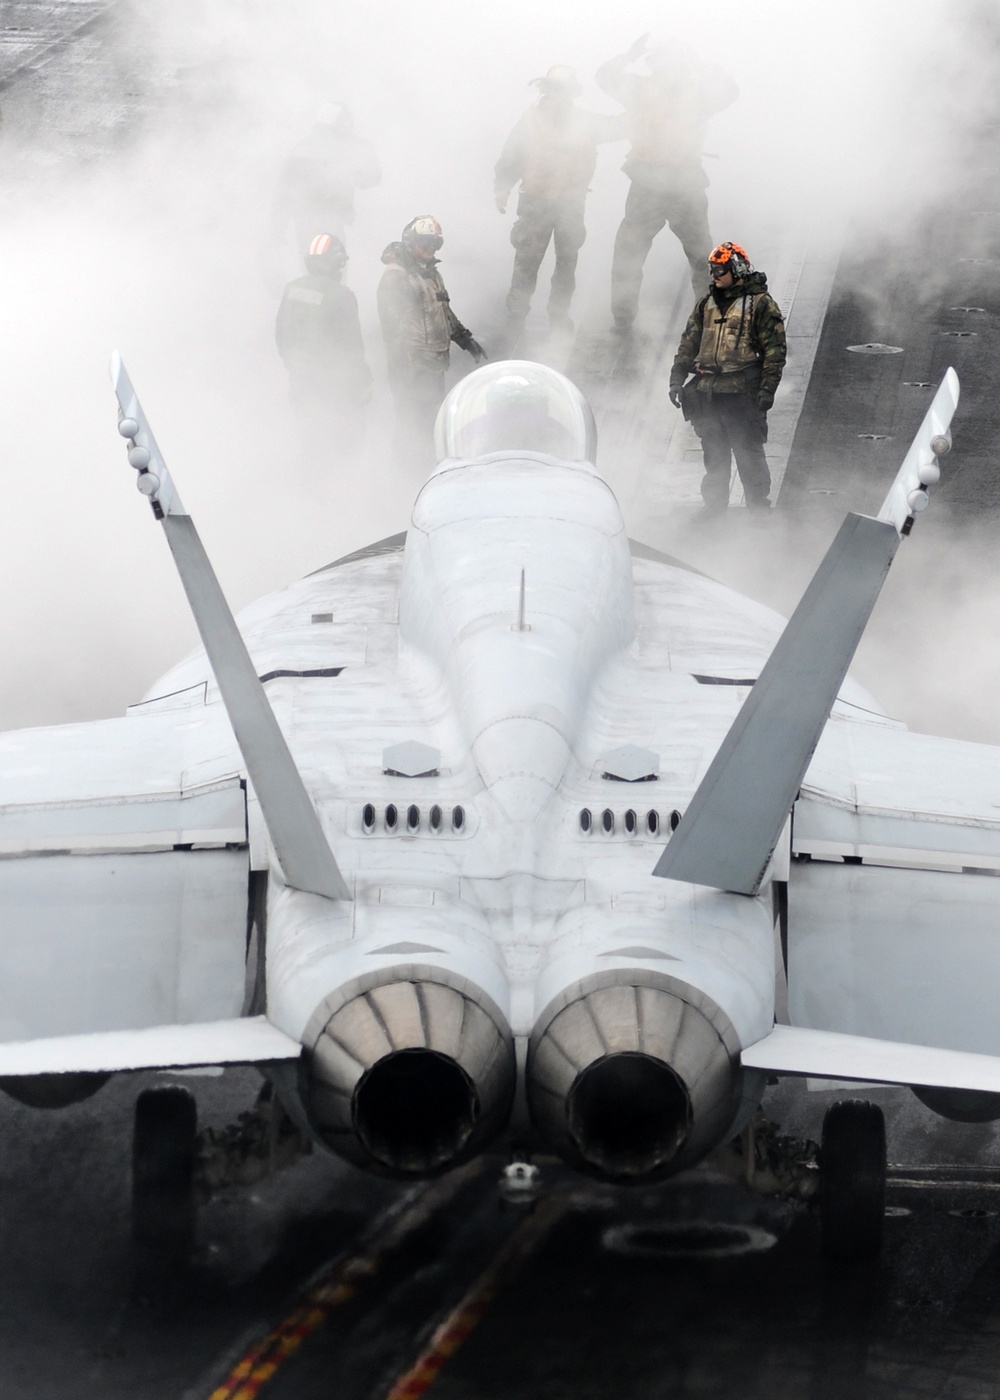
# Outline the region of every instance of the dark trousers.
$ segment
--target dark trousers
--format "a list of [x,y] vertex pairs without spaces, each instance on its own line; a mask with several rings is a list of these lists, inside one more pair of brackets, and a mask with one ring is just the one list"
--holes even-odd
[[338,462],[361,447],[365,433],[365,410],[360,390],[350,391],[328,377],[292,372],[289,378],[289,400],[298,422],[300,434],[306,455]]
[[701,485],[702,496],[707,508],[724,510],[728,507],[732,460],[734,456],[748,507],[765,507],[769,504],[770,476],[764,452],[766,437],[766,417],[757,407],[755,401],[743,394],[714,394],[694,395],[699,402],[697,415],[692,424],[701,440],[706,474]]
[[575,274],[579,250],[585,241],[584,206],[585,195],[566,199],[547,199],[521,195],[518,202],[517,218],[510,235],[515,254],[511,284],[507,299],[507,309],[511,316],[525,319],[536,287],[539,269],[550,242],[554,242],[555,262],[547,310],[550,317],[566,316],[575,288]]
[[429,470],[436,460],[433,444],[434,427],[438,411],[445,395],[445,372],[411,370],[390,375],[390,385],[394,402],[395,418],[391,452],[396,461]]
[[654,239],[667,223],[680,242],[691,269],[692,284],[697,297],[703,295],[708,283],[707,264],[712,245],[707,213],[708,205],[706,191],[694,188],[660,191],[650,189],[633,181],[627,198],[624,217],[615,240],[612,268],[612,311],[616,325],[627,329],[636,318],[644,264]]

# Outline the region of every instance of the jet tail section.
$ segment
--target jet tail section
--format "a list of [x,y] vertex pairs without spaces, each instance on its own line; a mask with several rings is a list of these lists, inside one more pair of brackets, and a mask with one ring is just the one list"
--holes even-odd
[[118,352],[111,360],[111,377],[120,407],[119,432],[130,441],[129,462],[139,472],[138,485],[162,523],[241,752],[286,881],[295,888],[335,899],[351,898],[303,782],[191,517],[185,512]]
[[720,748],[653,872],[658,876],[748,895],[756,895],[798,790],[903,535],[927,501],[926,487],[937,479],[936,455],[949,450],[948,425],[958,401],[958,377],[949,369],[877,519],[848,515]]
[[756,893],[901,538],[891,524],[849,514],[762,671],[655,868],[654,875],[749,895]]
[[892,523],[903,534],[907,534],[915,516],[928,505],[928,487],[937,483],[940,473],[936,458],[946,455],[951,445],[950,424],[959,402],[959,381],[955,370],[949,367],[940,385],[879,512],[878,519]]

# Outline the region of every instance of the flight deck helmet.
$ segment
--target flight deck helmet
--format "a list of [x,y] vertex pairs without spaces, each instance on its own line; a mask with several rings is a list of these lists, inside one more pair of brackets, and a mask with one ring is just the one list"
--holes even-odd
[[353,132],[353,122],[352,115],[346,104],[334,101],[327,101],[322,104],[316,113],[315,126],[328,128],[341,134],[347,134]]
[[708,259],[710,274],[714,268],[722,268],[724,272],[731,272],[736,282],[752,274],[755,270],[746,251],[741,245],[728,241],[717,245],[712,251]]
[[414,217],[404,228],[401,237],[405,246],[433,253],[439,250],[444,242],[441,226],[437,219],[429,214]]
[[340,239],[328,233],[322,233],[315,236],[311,241],[305,257],[305,264],[308,272],[334,275],[341,272],[347,261],[346,249]]
[[551,67],[544,76],[531,80],[532,85],[536,86],[543,96],[556,96],[572,99],[579,95],[582,90],[574,68],[564,64],[558,64]]
[[656,77],[675,79],[697,67],[696,53],[689,45],[674,38],[646,49],[642,56],[650,73]]

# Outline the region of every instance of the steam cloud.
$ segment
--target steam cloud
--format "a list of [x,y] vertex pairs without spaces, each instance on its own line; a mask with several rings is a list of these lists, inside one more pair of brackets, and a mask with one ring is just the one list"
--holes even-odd
[[[105,368],[111,348],[121,349],[164,452],[234,607],[371,540],[404,528],[417,483],[386,458],[390,409],[373,303],[381,250],[416,212],[434,212],[444,225],[443,271],[457,312],[489,349],[498,332],[510,269],[509,217],[498,216],[491,199],[492,168],[508,130],[533,97],[527,82],[557,61],[577,67],[588,107],[614,110],[590,79],[597,65],[667,16],[654,41],[682,40],[734,73],[743,95],[709,130],[712,231],[754,247],[790,219],[854,216],[862,237],[880,237],[952,187],[959,136],[991,100],[988,71],[974,59],[981,9],[937,3],[769,0],[715,14],[689,8],[509,0],[502,6],[443,0],[433,7],[328,5],[322,1],[137,0],[81,43],[72,64],[58,60],[5,97],[0,176],[0,292],[6,315],[0,424],[0,616],[6,663],[0,687],[0,725],[53,723],[118,713],[197,640],[165,546],[126,465]],[[376,388],[364,458],[340,464],[302,456],[272,335],[280,284],[299,271],[295,250],[275,246],[268,227],[279,164],[326,100],[346,101],[383,162],[382,184],[358,196],[347,281],[358,296]],[[610,248],[626,194],[621,145],[603,148],[592,189],[576,314],[596,329],[606,323]],[[928,676],[927,656],[894,644],[891,627],[882,632],[891,709],[908,719],[1000,739],[989,717],[955,715]],[[783,563],[776,541],[724,564],[726,578],[789,610],[808,576],[811,544]],[[935,557],[949,578],[941,600],[954,638],[956,607],[977,627],[985,621],[977,583],[961,573],[944,541]],[[674,242],[665,232],[648,262],[647,295],[654,298],[684,274]],[[897,618],[918,610],[901,565],[894,595]],[[995,689],[997,662],[981,654],[970,677]],[[950,689],[965,657],[957,643],[942,670]],[[926,595],[918,605],[930,647]],[[877,690],[879,662],[866,663]],[[472,367],[460,353],[454,374]]]

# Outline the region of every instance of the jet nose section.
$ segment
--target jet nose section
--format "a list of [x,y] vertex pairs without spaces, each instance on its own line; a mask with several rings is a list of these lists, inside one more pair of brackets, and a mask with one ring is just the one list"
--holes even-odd
[[310,1118],[323,1140],[351,1161],[402,1176],[428,1176],[443,1172],[486,1143],[505,1123],[513,1096],[515,1073],[512,1037],[501,1013],[479,989],[446,985],[429,973],[378,985],[349,997],[327,1020],[312,1050],[307,1092]]
[[640,981],[601,986],[605,979],[597,977],[576,985],[542,1016],[532,1037],[527,1064],[527,1096],[535,1125],[559,1153],[574,1164],[613,1181],[639,1180],[679,1169],[714,1146],[731,1122],[735,1108],[736,1068],[719,1021],[726,1018],[704,996],[680,985],[647,985]]

